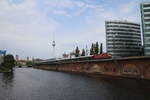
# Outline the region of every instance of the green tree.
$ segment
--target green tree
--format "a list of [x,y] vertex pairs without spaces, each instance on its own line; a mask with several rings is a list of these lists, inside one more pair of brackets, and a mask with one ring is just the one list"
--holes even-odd
[[33,63],[31,62],[33,61],[27,61],[26,64],[28,67],[31,67]]
[[83,48],[82,51],[81,56],[85,56],[85,50]]
[[90,50],[90,55],[94,55],[94,44],[92,43]]
[[80,51],[77,45],[75,52],[75,57],[79,57],[80,53]]
[[17,66],[22,67],[22,64],[19,62],[17,62]]
[[97,54],[95,55],[99,54],[99,46],[98,42],[96,42],[95,47],[95,53],[93,54]]
[[101,42],[100,47],[100,54],[104,53],[103,52],[103,44]]
[[4,60],[3,67],[4,67],[12,71],[13,71],[13,67],[15,67],[15,61],[13,55],[9,54],[5,56],[4,55]]

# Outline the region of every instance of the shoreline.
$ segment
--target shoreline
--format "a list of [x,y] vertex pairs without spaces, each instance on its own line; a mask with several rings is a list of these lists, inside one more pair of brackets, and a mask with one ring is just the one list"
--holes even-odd
[[103,75],[119,77],[135,78],[140,79],[145,79],[150,80],[150,56],[142,56],[138,57],[129,57],[125,58],[111,59],[105,59],[87,60],[82,60],[78,59],[78,61],[67,60],[61,61],[48,61],[35,63],[35,66],[33,67],[41,69],[56,71],[61,72],[80,73],[83,73],[88,75],[92,75],[94,74],[99,75]]
[[93,73],[81,72],[77,72],[73,71],[75,72],[71,71],[61,71],[49,69],[41,68],[34,68],[37,69],[48,71],[58,72],[71,74],[84,76],[96,79],[104,78],[109,79],[126,79],[135,80],[148,81],[150,82],[150,80],[145,78],[134,77],[130,77],[118,75],[112,75],[97,73]]

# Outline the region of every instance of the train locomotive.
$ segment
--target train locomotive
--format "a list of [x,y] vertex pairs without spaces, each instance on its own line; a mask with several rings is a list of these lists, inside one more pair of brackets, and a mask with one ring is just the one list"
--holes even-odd
[[112,55],[105,53],[104,54],[92,55],[86,56],[82,56],[73,58],[63,59],[58,60],[61,61],[65,61],[63,62],[68,61],[81,61],[90,60],[103,59],[107,59],[112,58]]
[[112,55],[106,53],[104,54],[93,55],[87,56],[83,56],[71,58],[63,59],[53,59],[42,61],[35,64],[39,65],[43,64],[41,65],[46,64],[56,64],[67,63],[74,62],[78,62],[82,61],[80,62],[93,60],[104,59],[108,59],[112,58]]

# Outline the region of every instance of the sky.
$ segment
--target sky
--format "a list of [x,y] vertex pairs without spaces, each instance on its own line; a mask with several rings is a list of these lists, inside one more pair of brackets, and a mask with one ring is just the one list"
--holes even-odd
[[144,2],[148,2],[150,0],[0,0],[0,49],[5,50],[9,53],[15,55],[19,55],[20,59],[26,59],[27,56],[37,58],[48,59],[53,57],[53,53],[52,42],[54,38],[56,42],[55,56],[60,57],[64,52],[68,53],[74,50],[77,45],[81,49],[86,48],[86,44],[90,49],[91,43],[96,42],[103,43],[105,49],[106,47],[105,34],[105,20],[116,20],[125,21],[125,20],[137,23],[140,23],[140,3]]

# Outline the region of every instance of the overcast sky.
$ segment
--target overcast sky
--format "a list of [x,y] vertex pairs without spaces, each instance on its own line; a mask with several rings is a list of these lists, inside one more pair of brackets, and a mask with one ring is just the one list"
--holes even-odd
[[[19,54],[20,58],[24,59],[28,56],[30,57],[46,59],[52,57],[52,48],[51,44],[54,36],[56,41],[56,51],[58,58],[64,52],[69,52],[73,50],[77,46],[82,49],[86,47],[87,44],[90,48],[91,43],[96,41],[101,42],[105,44],[105,20],[126,20],[138,23],[140,23],[140,3],[148,1],[149,0],[0,0],[0,49],[4,49],[8,51],[6,52],[14,55]],[[55,36],[52,35],[55,34]]]

